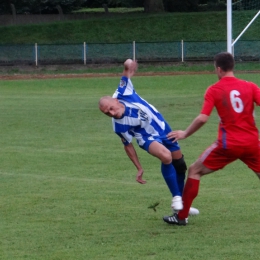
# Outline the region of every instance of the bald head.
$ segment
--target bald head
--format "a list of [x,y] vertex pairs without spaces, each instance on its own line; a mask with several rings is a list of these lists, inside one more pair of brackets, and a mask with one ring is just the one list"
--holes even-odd
[[99,107],[100,111],[107,115],[107,116],[117,118],[121,118],[124,112],[125,108],[125,106],[118,101],[119,100],[110,96],[103,96],[105,97],[101,97],[99,101]]
[[103,96],[105,97],[101,97],[99,101],[99,108],[102,112],[102,107],[103,107],[110,103],[113,103],[114,99],[110,96]]

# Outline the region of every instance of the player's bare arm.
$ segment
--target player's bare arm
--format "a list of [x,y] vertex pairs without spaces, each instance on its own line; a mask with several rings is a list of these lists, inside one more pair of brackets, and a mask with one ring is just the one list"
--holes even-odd
[[173,139],[173,142],[184,139],[188,137],[194,133],[198,130],[208,121],[209,118],[210,117],[204,114],[200,114],[200,115],[196,117],[187,129],[183,131],[181,130],[177,130],[170,132],[167,136],[168,139]]
[[123,147],[125,148],[126,153],[137,169],[138,171],[136,175],[136,181],[140,183],[141,184],[145,184],[146,182],[146,181],[142,179],[143,174],[144,172],[142,167],[140,163],[135,149],[133,145],[131,143]]

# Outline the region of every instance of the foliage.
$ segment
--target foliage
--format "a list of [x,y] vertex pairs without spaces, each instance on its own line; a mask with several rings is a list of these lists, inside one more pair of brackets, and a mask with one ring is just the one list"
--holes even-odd
[[259,10],[259,0],[241,0],[242,4],[241,3],[242,9],[247,10]]
[[[108,16],[93,14],[95,15],[88,14],[88,18],[84,20],[60,22],[44,24],[17,26],[0,26],[0,44],[30,44],[34,43],[45,44],[59,44],[81,43],[85,42],[90,43],[128,43],[133,41],[140,42],[146,42],[185,41],[226,41],[226,12],[206,12],[202,14],[198,12],[180,13],[174,13],[148,14],[140,13],[122,14],[111,14]],[[255,40],[259,41],[259,30],[260,20],[256,20],[250,27],[242,37],[241,40]],[[234,19],[239,18],[243,15],[243,21],[252,19],[253,13],[245,11],[233,14]],[[244,29],[245,24],[240,23],[233,28],[236,34]],[[200,26],[193,21],[200,21]]]
[[198,0],[164,0],[165,6],[166,11],[171,12],[191,12],[198,11]]
[[109,7],[139,7],[143,6],[143,1],[145,0],[88,0],[86,5],[90,8],[95,8],[100,7],[105,4]]
[[68,13],[72,11],[80,8],[86,5],[87,1],[88,0],[28,0],[3,0],[3,1],[0,5],[0,14],[7,13],[11,13],[10,3],[14,4],[16,11],[19,14],[30,13],[39,13],[43,14],[48,13],[58,13],[56,5],[60,5],[64,12],[64,13]]
[[[109,7],[144,7],[146,12],[160,12],[164,10],[168,12],[190,12],[199,11],[220,10],[224,10],[226,6],[226,0],[2,0],[0,4],[0,14],[4,14],[11,13],[10,3],[15,5],[17,13],[21,14],[26,13],[39,13],[43,14],[48,13],[57,13],[56,5],[60,5],[65,13],[68,13],[74,10],[76,10],[82,7],[94,8],[101,7],[105,4]],[[258,7],[257,6],[256,0],[242,0],[238,1],[234,1],[234,9],[238,8],[246,10],[251,10]]]
[[144,0],[144,11],[147,13],[155,13],[162,12],[164,11],[164,7],[163,0]]

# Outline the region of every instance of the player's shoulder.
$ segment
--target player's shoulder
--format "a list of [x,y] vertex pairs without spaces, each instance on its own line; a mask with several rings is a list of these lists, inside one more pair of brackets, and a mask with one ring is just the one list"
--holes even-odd
[[215,97],[219,92],[222,87],[222,85],[219,80],[218,82],[216,82],[213,84],[207,87],[207,88],[204,95],[206,98],[206,96],[208,97],[210,96]]
[[254,87],[258,88],[258,85],[255,83],[254,82],[243,79],[237,78],[238,82],[240,82],[243,87],[243,85],[247,87],[256,88]]
[[119,87],[123,88],[128,86],[130,83],[131,87],[132,85],[131,79],[126,76],[123,75],[120,80]]
[[216,84],[218,83],[215,83],[211,85],[206,88],[205,93],[206,94],[214,90],[214,89],[217,85]]
[[128,78],[126,76],[122,76],[120,80],[119,87],[122,88],[126,87],[128,82]]

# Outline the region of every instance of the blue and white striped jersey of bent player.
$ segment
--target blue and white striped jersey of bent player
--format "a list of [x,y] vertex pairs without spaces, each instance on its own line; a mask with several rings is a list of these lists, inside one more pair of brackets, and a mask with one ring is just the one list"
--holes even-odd
[[130,79],[124,76],[123,76],[120,81],[119,85],[112,98],[117,98],[120,102],[124,104],[126,109],[122,118],[118,119],[112,118],[113,128],[114,132],[121,137],[122,141],[125,145],[131,143],[133,137],[135,137],[139,145],[143,145],[147,138],[156,137],[162,137],[166,135],[171,130],[169,126],[162,116],[155,107],[139,96],[136,92]]

